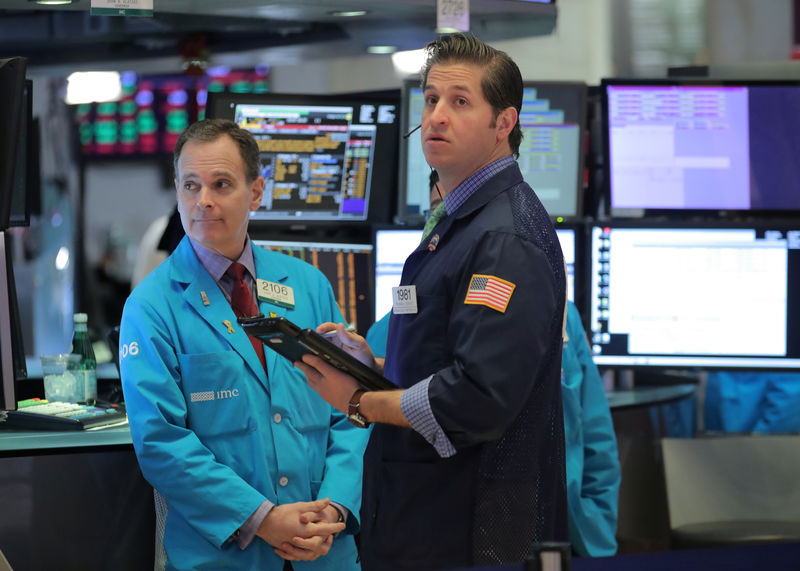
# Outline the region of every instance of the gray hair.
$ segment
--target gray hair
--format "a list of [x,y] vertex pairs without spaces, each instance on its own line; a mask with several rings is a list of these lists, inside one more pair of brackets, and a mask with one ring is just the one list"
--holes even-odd
[[173,164],[177,178],[178,164],[182,149],[188,141],[213,142],[225,135],[229,136],[238,146],[240,154],[245,166],[245,173],[248,184],[260,176],[260,165],[258,144],[250,132],[239,127],[235,122],[225,119],[205,119],[191,125],[181,133],[175,145]]

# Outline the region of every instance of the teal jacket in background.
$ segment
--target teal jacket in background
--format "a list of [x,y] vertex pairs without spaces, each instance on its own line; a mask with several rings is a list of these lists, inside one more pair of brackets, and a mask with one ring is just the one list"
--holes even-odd
[[566,467],[570,541],[578,554],[585,556],[607,556],[615,554],[617,548],[616,535],[618,508],[618,495],[621,478],[616,439],[608,402],[598,370],[593,361],[578,311],[575,305],[569,301],[567,312],[567,336],[562,353],[562,397],[564,412],[566,447]]
[[[618,493],[621,479],[616,440],[608,403],[600,375],[593,361],[577,307],[570,301],[567,312],[567,335],[562,354],[562,398],[564,410],[566,449],[566,471],[570,542],[577,553],[583,556],[611,556],[617,551],[616,534],[618,507]],[[385,356],[390,312],[374,324],[368,331],[366,338],[375,356]]]
[[[143,475],[165,499],[168,509],[164,539],[168,569],[252,569],[282,571],[284,563],[267,543],[257,537],[244,551],[230,538],[266,498],[277,505],[327,497],[349,509],[347,532],[336,537],[328,555],[311,562],[293,562],[294,570],[356,571],[359,567],[353,535],[358,529],[361,498],[362,458],[370,432],[354,427],[310,388],[303,374],[272,350],[265,350],[266,372],[218,285],[198,260],[187,237],[172,255],[139,284],[125,303],[121,326],[120,369],[133,442]],[[293,287],[295,307],[290,310],[261,300],[260,312],[286,317],[305,329],[326,321],[343,321],[329,284],[321,272],[300,260],[260,248],[253,248],[257,278]]]

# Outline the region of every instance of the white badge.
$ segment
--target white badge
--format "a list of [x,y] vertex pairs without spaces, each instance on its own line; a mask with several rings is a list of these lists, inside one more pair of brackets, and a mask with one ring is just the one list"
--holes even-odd
[[291,309],[295,306],[294,292],[292,287],[282,284],[261,279],[257,279],[257,295],[259,299],[279,306]]
[[393,309],[393,314],[416,314],[418,311],[417,305],[416,290],[414,285],[392,287]]

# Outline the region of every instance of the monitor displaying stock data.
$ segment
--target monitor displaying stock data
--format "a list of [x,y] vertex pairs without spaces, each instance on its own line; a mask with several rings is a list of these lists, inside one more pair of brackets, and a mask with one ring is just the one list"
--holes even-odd
[[616,221],[591,227],[590,316],[590,332],[595,362],[600,366],[698,368],[800,369],[800,274],[800,223],[792,226],[762,222],[745,225],[726,224],[676,225]]
[[[551,216],[573,217],[581,215],[582,201],[586,104],[586,85],[582,83],[525,82],[522,107],[519,119],[523,135],[519,151],[518,163],[525,181],[529,183]],[[400,159],[398,220],[420,224],[429,208],[429,177],[431,168],[426,161],[422,150],[421,128],[400,140]],[[421,124],[425,98],[418,79],[409,79],[404,82],[401,118],[401,132],[406,135]]]
[[319,269],[329,279],[338,305],[348,325],[354,327],[361,335],[365,335],[368,328],[373,323],[373,283],[372,279],[373,263],[373,244],[331,242],[327,241],[302,241],[278,239],[253,239],[254,245],[299,258]]
[[252,220],[278,221],[286,223],[388,221],[390,197],[396,184],[399,99],[371,99],[365,96],[316,96],[273,94],[209,94],[207,116],[231,119],[254,135],[261,152],[261,173],[265,180],[265,190],[261,205],[251,216]]

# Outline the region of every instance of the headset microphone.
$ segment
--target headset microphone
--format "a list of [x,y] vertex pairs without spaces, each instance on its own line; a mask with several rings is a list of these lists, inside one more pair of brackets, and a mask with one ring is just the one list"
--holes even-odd
[[413,133],[420,129],[422,125],[421,124],[419,125],[403,135],[403,138],[406,139],[410,137]]

